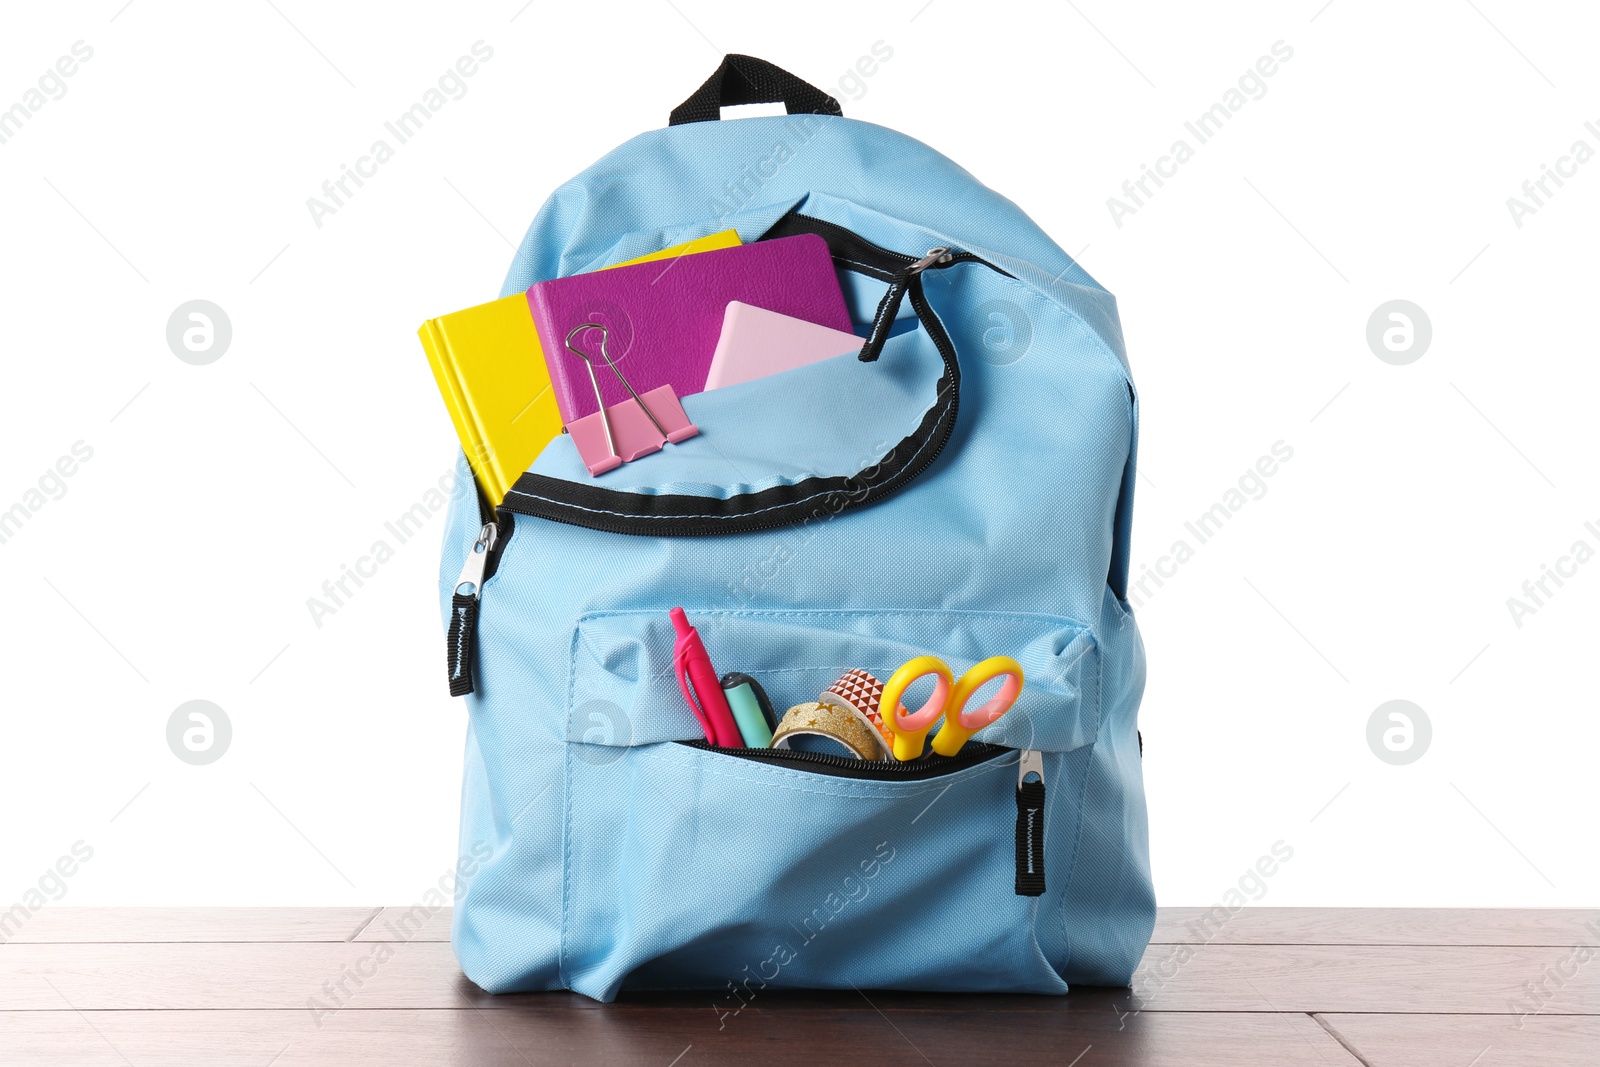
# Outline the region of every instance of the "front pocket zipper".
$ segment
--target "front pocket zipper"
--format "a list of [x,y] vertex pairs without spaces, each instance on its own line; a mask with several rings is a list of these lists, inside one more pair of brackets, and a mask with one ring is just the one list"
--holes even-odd
[[[702,751],[838,777],[882,781],[924,780],[936,778],[997,759],[1010,750],[990,743],[970,742],[953,757],[933,756],[915,760],[863,760],[829,754],[787,750],[716,746],[701,739],[675,742]],[[1015,895],[1040,896],[1046,891],[1044,871],[1044,807],[1046,797],[1042,753],[1036,750],[1020,751],[1017,792]]]
[[882,781],[904,781],[936,778],[996,759],[1009,750],[1001,746],[970,741],[957,755],[950,757],[933,756],[911,761],[885,760],[865,760],[823,753],[778,749],[716,746],[703,740],[687,740],[676,743],[704,751],[838,777]]

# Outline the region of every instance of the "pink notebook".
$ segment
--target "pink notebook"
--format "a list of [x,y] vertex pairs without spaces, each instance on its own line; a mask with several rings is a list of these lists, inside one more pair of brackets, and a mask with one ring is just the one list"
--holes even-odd
[[705,388],[711,390],[752,380],[860,350],[865,340],[854,334],[735,301],[728,305],[720,338],[712,359]]
[[[821,236],[805,234],[537,283],[527,293],[562,420],[567,423],[598,411],[586,361],[566,348],[568,332],[588,322],[604,326],[605,353],[639,394],[669,384],[679,398],[703,391],[729,302],[739,301],[843,331],[852,327],[830,254]],[[628,391],[607,366],[599,351],[599,331],[585,330],[573,342],[592,356],[601,393],[608,406],[629,399]]]

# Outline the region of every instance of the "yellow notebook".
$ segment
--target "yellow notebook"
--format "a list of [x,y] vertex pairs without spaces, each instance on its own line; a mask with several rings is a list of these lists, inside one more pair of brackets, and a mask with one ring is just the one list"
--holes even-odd
[[[500,504],[510,487],[563,427],[526,294],[517,294],[428,321],[417,331],[469,462],[492,507]],[[730,229],[611,266],[624,266],[742,244],[736,231]]]

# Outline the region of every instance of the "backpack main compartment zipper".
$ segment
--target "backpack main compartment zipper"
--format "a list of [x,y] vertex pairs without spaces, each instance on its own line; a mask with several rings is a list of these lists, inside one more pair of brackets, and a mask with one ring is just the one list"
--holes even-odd
[[1013,275],[973,253],[937,249],[920,257],[886,250],[839,225],[790,211],[759,238],[765,240],[806,233],[823,236],[839,268],[889,283],[858,358],[875,361],[888,338],[902,300],[907,297],[941,358],[945,373],[936,384],[935,400],[916,429],[870,468],[850,475],[818,476],[732,497],[703,497],[691,494],[641,493],[567,481],[528,471],[520,477],[498,509],[611,533],[672,537],[717,536],[785,527],[868,505],[901,489],[932,466],[953,434],[959,399],[960,370],[953,344],[922,292],[922,273],[965,263],[979,264],[1009,278]]

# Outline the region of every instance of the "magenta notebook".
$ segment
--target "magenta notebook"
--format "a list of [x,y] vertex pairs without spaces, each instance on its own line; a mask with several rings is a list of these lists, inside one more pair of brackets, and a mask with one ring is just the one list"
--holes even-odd
[[[562,419],[566,424],[598,410],[586,360],[566,349],[566,337],[575,327],[592,322],[604,327],[605,353],[639,394],[669,384],[680,398],[703,391],[729,302],[738,301],[847,332],[851,324],[828,248],[821,236],[805,234],[537,283],[526,291]],[[628,392],[600,355],[600,331],[584,330],[574,338],[574,344],[593,358],[596,378],[607,406],[628,400]]]

